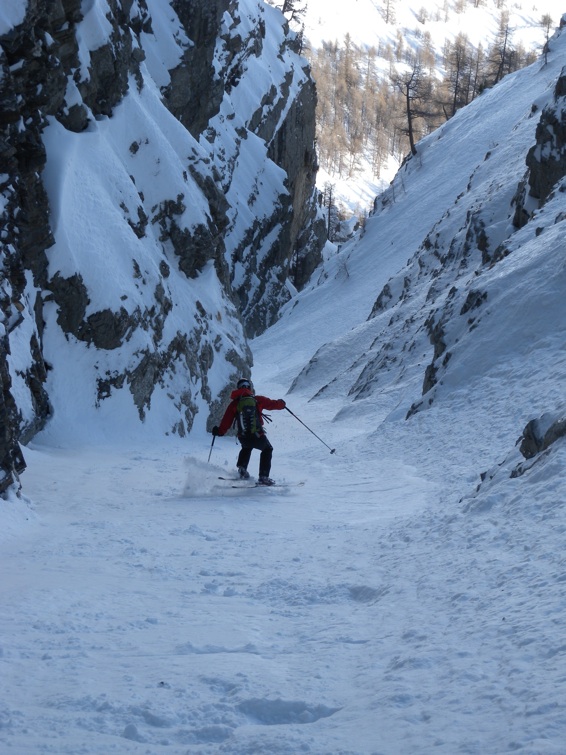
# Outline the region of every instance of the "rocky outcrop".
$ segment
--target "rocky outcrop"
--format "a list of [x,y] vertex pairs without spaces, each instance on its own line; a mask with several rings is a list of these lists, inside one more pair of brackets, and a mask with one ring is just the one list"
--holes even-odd
[[[555,471],[562,468],[557,459],[559,454],[563,453],[566,434],[566,418],[563,408],[552,412],[548,412],[528,422],[514,448],[507,456],[489,469],[480,473],[480,481],[473,492],[461,500],[465,503],[463,513],[482,513],[490,510],[506,496],[497,495],[490,496],[488,491],[498,487],[503,479],[516,479],[533,475],[552,477],[552,466]],[[515,507],[517,498],[509,496],[509,504]]]
[[[49,401],[44,386],[46,372],[40,346],[41,311],[42,307],[39,291],[47,282],[47,260],[44,252],[53,242],[46,194],[41,179],[41,172],[45,163],[45,150],[41,140],[41,131],[44,121],[41,109],[51,99],[53,90],[57,88],[58,66],[45,49],[45,37],[36,29],[46,18],[45,4],[30,4],[28,29],[21,25],[2,36],[0,50],[0,254],[0,373],[1,387],[0,408],[2,427],[0,442],[0,493],[5,493],[11,485],[17,484],[18,476],[26,467],[19,443],[40,427],[49,415]],[[26,346],[29,358],[19,371],[18,379],[25,382],[31,409],[25,420],[14,396],[10,362],[14,356],[10,339],[28,324],[32,325]],[[39,282],[37,290],[26,297],[27,271]],[[23,59],[29,59],[29,66],[24,73]]]
[[293,211],[289,228],[289,242],[286,249],[294,250],[294,257],[291,261],[294,285],[300,289],[306,284],[315,268],[319,265],[321,258],[320,251],[326,242],[326,224],[318,212],[313,190],[318,166],[315,148],[315,124],[316,92],[313,81],[307,80],[298,97],[293,101],[286,117],[278,129],[271,124],[266,139],[270,145],[268,153],[270,158],[284,169],[288,177],[288,185]]
[[[245,337],[259,333],[277,318],[278,309],[289,297],[287,279],[292,267],[295,285],[301,286],[319,260],[323,239],[318,230],[315,198],[314,87],[305,61],[296,54],[294,37],[279,11],[254,0],[204,0],[147,6],[146,0],[108,0],[104,3],[82,3],[78,0],[31,0],[13,15],[12,26],[0,25],[0,280],[1,324],[0,353],[4,434],[0,444],[1,490],[7,490],[26,465],[19,446],[55,417],[64,427],[67,412],[60,380],[81,382],[87,414],[128,396],[139,421],[166,433],[187,434],[204,405],[214,411],[226,393],[211,376],[217,371],[227,379],[250,370],[252,359]],[[257,73],[269,69],[273,72],[263,81]]]
[[546,450],[553,444],[566,436],[566,418],[560,414],[552,414],[548,413],[530,421],[526,426],[520,440],[520,453],[527,459],[531,459]]
[[566,177],[566,66],[554,86],[554,102],[543,109],[536,131],[536,142],[529,151],[526,158],[527,171],[526,176],[519,186],[515,200],[516,209],[514,217],[515,227],[522,227],[528,222],[534,211],[544,205],[559,180]]
[[[217,76],[214,65],[216,43],[221,33],[223,16],[231,4],[229,0],[218,0],[214,3],[207,0],[194,0],[190,3],[183,0],[173,0],[172,5],[188,37],[194,43],[183,50],[180,64],[170,71],[171,81],[164,91],[164,97],[169,109],[190,132],[197,139],[207,127],[209,122],[218,112],[225,93],[225,82],[222,77]],[[238,53],[237,45],[232,51],[232,57]]]
[[11,391],[12,383],[8,367],[8,358],[10,353],[8,336],[5,329],[5,319],[3,307],[3,318],[4,322],[0,327],[0,453],[1,457],[0,466],[0,495],[4,495],[11,487],[19,485],[19,475],[27,468],[19,443],[18,409]]

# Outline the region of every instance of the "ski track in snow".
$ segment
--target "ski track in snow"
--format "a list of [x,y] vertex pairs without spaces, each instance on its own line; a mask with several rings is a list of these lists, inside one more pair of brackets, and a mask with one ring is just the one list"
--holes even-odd
[[[150,450],[89,449],[69,451],[33,445],[27,452],[26,488],[29,516],[24,537],[5,534],[1,558],[2,572],[12,576],[2,584],[0,746],[5,753],[286,753],[439,753],[561,752],[555,740],[565,723],[565,705],[558,693],[564,644],[553,625],[546,625],[564,594],[564,563],[558,543],[566,528],[559,526],[556,543],[548,542],[546,517],[559,515],[559,507],[534,511],[529,537],[509,519],[473,510],[473,504],[453,501],[453,513],[437,505],[453,495],[462,478],[444,490],[420,473],[435,455],[396,427],[383,425],[373,444],[330,421],[317,428],[338,448],[332,456],[287,414],[277,412],[270,434],[275,447],[273,474],[281,481],[307,479],[304,488],[237,491],[218,484],[217,475],[231,473],[237,449],[233,438],[217,439],[209,465],[207,438]],[[307,403],[298,407],[299,417],[312,412]],[[471,465],[461,476],[473,480]]]
[[[383,493],[373,477],[360,481],[349,503],[356,513],[354,521],[342,522],[342,513],[319,506],[333,484],[331,477],[298,496],[294,489],[238,491],[217,485],[216,475],[225,469],[186,457],[148,452],[68,452],[38,447],[28,452],[27,492],[31,499],[29,536],[6,539],[1,559],[3,571],[18,562],[18,571],[2,588],[2,636],[12,638],[1,649],[5,695],[1,710],[0,742],[11,752],[94,752],[215,751],[226,743],[228,752],[291,752],[316,747],[316,729],[305,736],[300,727],[326,720],[330,730],[342,728],[331,720],[352,701],[336,693],[342,684],[351,685],[351,673],[361,673],[381,604],[391,589],[389,577],[358,551],[371,552],[375,522],[392,517],[391,502],[383,515],[379,500],[396,488],[386,485]],[[33,734],[28,710],[34,710]],[[194,495],[195,477],[201,489]]]

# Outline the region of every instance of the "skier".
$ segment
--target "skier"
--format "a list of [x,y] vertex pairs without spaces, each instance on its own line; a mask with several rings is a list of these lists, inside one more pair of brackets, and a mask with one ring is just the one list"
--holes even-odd
[[269,476],[270,472],[273,448],[264,431],[262,411],[267,410],[282,410],[287,406],[283,399],[274,400],[267,397],[255,394],[251,381],[245,378],[238,381],[236,389],[232,391],[230,402],[219,425],[212,428],[212,434],[216,436],[223,436],[234,423],[237,427],[237,436],[241,446],[237,462],[238,473],[241,479],[250,479],[247,469],[253,448],[260,451],[258,485],[272,485],[276,483]]

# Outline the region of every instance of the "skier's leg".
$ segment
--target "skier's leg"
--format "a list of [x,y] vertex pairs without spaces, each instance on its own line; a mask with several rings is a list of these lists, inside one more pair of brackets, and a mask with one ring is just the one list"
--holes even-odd
[[266,436],[264,435],[258,439],[258,449],[261,450],[259,468],[259,477],[268,478],[270,473],[273,449],[273,448]]
[[251,455],[252,451],[252,447],[247,445],[247,442],[246,445],[242,445],[242,447],[239,453],[237,461],[237,465],[238,469],[242,469],[247,470]]

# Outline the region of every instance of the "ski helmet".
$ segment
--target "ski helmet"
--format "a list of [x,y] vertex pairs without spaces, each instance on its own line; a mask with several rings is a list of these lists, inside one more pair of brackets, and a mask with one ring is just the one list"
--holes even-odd
[[244,378],[238,380],[237,385],[238,389],[242,388],[246,388],[253,389],[253,386],[251,380]]

